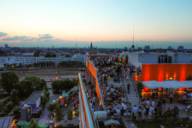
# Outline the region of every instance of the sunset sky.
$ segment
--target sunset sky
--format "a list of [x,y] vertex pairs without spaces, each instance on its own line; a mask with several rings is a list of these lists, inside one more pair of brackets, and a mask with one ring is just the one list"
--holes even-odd
[[135,40],[152,41],[192,41],[192,0],[0,0],[0,43],[11,42],[16,44],[19,42],[27,42],[50,41],[50,39],[53,44],[55,40],[61,42],[64,40],[79,41],[126,41],[132,40],[133,29],[135,32]]

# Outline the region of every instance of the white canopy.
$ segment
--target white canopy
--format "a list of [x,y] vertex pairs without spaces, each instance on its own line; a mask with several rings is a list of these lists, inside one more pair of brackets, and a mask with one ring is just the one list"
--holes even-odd
[[143,83],[145,87],[152,89],[159,88],[170,88],[174,89],[181,88],[192,88],[192,81],[165,81],[161,82],[155,81],[144,81]]

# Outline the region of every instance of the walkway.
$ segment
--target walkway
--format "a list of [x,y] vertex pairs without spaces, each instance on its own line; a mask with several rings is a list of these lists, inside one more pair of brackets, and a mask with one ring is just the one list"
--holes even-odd
[[42,124],[49,125],[49,120],[50,122],[49,116],[49,112],[47,108],[48,107],[48,103],[45,107],[45,108],[42,113],[38,121],[38,123]]
[[140,101],[137,89],[135,83],[132,81],[134,80],[128,79],[128,81],[130,85],[130,90],[128,94],[128,99],[132,106],[137,105],[135,106],[139,106],[139,99]]
[[[132,106],[137,105],[135,106],[139,106],[139,97],[138,92],[136,86],[134,82],[130,77],[128,74],[124,73],[122,74],[124,74],[123,77],[124,77],[123,81],[125,89],[125,91],[127,95],[126,99],[130,102]],[[128,83],[130,85],[129,90],[128,92],[128,86],[127,88]]]
[[123,118],[123,121],[126,127],[127,128],[137,128],[137,127],[132,121],[125,118]]
[[49,117],[49,112],[48,108],[49,102],[51,102],[59,97],[57,96],[59,95],[55,95],[52,93],[50,93],[50,97],[49,101],[46,105],[43,111],[42,112],[42,113],[38,121],[38,123],[42,124],[49,125],[50,118]]
[[[131,103],[132,108],[134,105],[140,106],[139,105],[139,99],[137,90],[135,85],[133,81],[129,76],[127,78],[127,73],[126,75],[124,71],[123,76],[123,83],[125,91],[126,100]],[[131,118],[123,118],[123,121],[126,127],[127,128],[137,128],[137,126],[132,122],[133,121],[129,119]],[[130,84],[129,91],[127,85]]]

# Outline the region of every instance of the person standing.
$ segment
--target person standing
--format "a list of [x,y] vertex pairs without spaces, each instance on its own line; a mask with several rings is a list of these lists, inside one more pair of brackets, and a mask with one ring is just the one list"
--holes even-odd
[[127,85],[128,93],[130,93],[130,84],[128,83]]
[[141,120],[142,118],[142,108],[143,107],[139,106],[138,111],[138,115]]

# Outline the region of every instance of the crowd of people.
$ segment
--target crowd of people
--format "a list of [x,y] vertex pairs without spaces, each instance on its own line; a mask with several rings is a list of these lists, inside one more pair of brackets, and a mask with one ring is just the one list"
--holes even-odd
[[146,99],[147,100],[143,100],[139,106],[134,105],[132,108],[131,113],[132,111],[132,118],[135,119],[139,119],[137,118],[141,119],[145,119],[143,118],[148,119],[146,118],[150,119],[153,118],[155,111],[156,107],[156,103],[154,101]]
[[[124,86],[121,80],[122,80],[122,73],[123,69],[124,71],[126,70],[124,65],[122,64],[117,64],[117,63],[113,61],[113,57],[111,56],[101,56],[97,57],[93,57],[91,58],[94,63],[94,67],[95,65],[97,69],[97,75],[99,83],[99,85],[101,89],[104,101],[104,106],[102,106],[102,109],[107,111],[110,116],[114,116],[114,115],[118,116],[125,115],[128,111],[128,107],[126,99]],[[91,106],[93,106],[98,109],[98,106],[96,105],[97,101],[96,94],[94,93],[95,89],[93,88],[91,88],[89,93],[91,96],[89,97],[92,97],[90,101],[91,101]]]
[[[131,79],[130,68],[128,64],[118,63],[114,62],[113,57],[111,56],[100,56],[98,57],[92,57],[91,59],[96,67],[97,69],[97,80],[99,81],[99,85],[101,89],[104,101],[104,106],[99,106],[98,103],[98,99],[95,90],[94,83],[91,83],[94,85],[88,89],[89,91],[90,98],[91,104],[93,111],[99,110],[103,110],[107,111],[108,115],[113,117],[113,116],[117,117],[118,116],[127,116],[132,118],[133,119],[151,119],[162,116],[162,115],[168,111],[177,110],[179,109],[176,107],[170,109],[166,109],[166,111],[163,111],[163,105],[162,101],[158,101],[153,99],[141,99],[140,103],[137,105],[131,105],[131,103],[126,98],[126,93],[130,93],[130,89],[132,85],[128,82],[128,76],[130,80]],[[137,92],[136,87],[134,87],[136,93]],[[123,83],[124,79],[127,82]],[[127,91],[125,91],[125,88],[127,88]]]
[[150,119],[148,120],[153,119],[159,119],[167,117],[171,117],[172,116],[174,118],[178,117],[180,109],[176,106],[178,105],[171,106],[173,107],[167,107],[166,109],[165,105],[164,105],[162,100],[155,100],[157,101],[150,99],[142,99],[140,104],[141,105],[137,106],[136,105],[132,107],[131,114],[131,118],[134,120],[143,120]]
[[[158,99],[155,96],[151,98],[147,97],[144,98],[140,97],[139,92],[138,86],[133,86],[135,85],[134,76],[135,72],[140,72],[140,69],[136,69],[135,67],[130,65],[126,63],[119,63],[113,60],[113,55],[103,56],[94,56],[90,58],[94,66],[90,67],[96,67],[96,74],[97,78],[95,80],[93,75],[88,69],[86,82],[88,98],[90,105],[92,111],[94,112],[99,111],[98,112],[107,112],[107,119],[103,119],[102,121],[109,119],[121,118],[122,120],[126,121],[127,119],[140,121],[147,120],[153,121],[157,119],[160,121],[164,121],[164,119],[175,119],[180,116],[182,109],[178,106],[173,104],[173,98],[171,94],[170,97],[166,97],[167,101],[171,102],[165,103],[164,100]],[[99,104],[100,98],[98,95],[97,86],[98,88],[96,80],[97,79],[104,103],[103,105]],[[172,106],[167,105],[168,103],[172,105]]]

